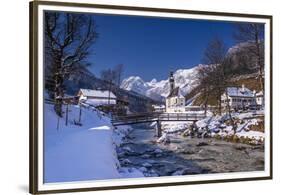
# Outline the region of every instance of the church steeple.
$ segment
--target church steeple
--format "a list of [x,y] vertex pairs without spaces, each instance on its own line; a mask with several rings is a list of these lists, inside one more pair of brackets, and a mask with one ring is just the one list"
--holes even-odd
[[169,79],[170,89],[170,94],[172,92],[175,87],[174,76],[173,77],[173,73],[171,70]]

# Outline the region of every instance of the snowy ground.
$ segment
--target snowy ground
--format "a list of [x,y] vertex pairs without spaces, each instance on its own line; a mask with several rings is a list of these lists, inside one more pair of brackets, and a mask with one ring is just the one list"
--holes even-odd
[[[263,116],[263,111],[259,111],[253,112],[249,111],[251,112],[239,113],[232,113],[232,116],[234,120],[239,121],[235,124],[237,124],[236,134],[235,135],[239,137],[249,138],[258,141],[263,142],[265,137],[265,136],[264,132],[257,131],[254,129],[250,130],[252,129],[248,128],[252,125],[257,125],[260,121],[261,123],[261,119],[256,116]],[[196,122],[197,127],[202,129],[208,127],[208,128],[213,136],[215,135],[219,135],[223,137],[225,136],[229,136],[234,135],[234,131],[232,126],[231,125],[226,123],[226,122],[229,118],[228,114],[224,114],[221,116],[209,116],[202,120]]]
[[[79,106],[69,106],[69,117],[67,127],[65,124],[65,116],[59,120],[59,128],[57,129],[58,118],[53,109],[53,105],[49,104],[45,104],[44,117],[44,182],[48,183],[59,182],[94,180],[108,179],[144,177],[143,171],[132,167],[121,167],[117,155],[116,151],[119,147],[123,147],[123,150],[130,150],[123,145],[125,144],[131,144],[128,135],[132,129],[130,126],[123,126],[115,128],[111,125],[110,118],[103,113],[90,106],[86,107],[86,104],[82,109],[82,115],[81,126],[76,125],[79,117]],[[209,114],[206,118],[197,122],[197,126],[201,129],[207,127],[211,131],[211,135],[217,135],[225,136],[233,134],[232,126],[226,125],[227,115],[215,116]],[[240,137],[250,137],[256,140],[264,140],[264,132],[250,131],[247,127],[260,121],[252,117],[261,113],[234,113],[233,116],[237,119],[244,120],[243,124],[238,124],[236,135]],[[169,134],[181,134],[188,129],[191,123],[167,122],[162,122],[163,137],[158,140],[160,142],[170,142]],[[121,161],[121,164],[130,164],[130,162]],[[151,124],[152,128],[155,124]],[[127,151],[129,154],[131,151]]]
[[122,139],[129,130],[128,126],[121,129],[113,129],[109,118],[102,113],[91,108],[82,108],[82,115],[81,126],[74,125],[74,121],[78,122],[79,112],[79,107],[75,106],[70,106],[69,111],[69,122],[67,127],[65,124],[65,118],[61,118],[59,122],[59,129],[57,129],[57,124],[58,118],[55,113],[51,104],[45,104],[44,119],[44,182],[48,183],[90,180],[109,179],[128,177],[132,177],[135,175],[141,176],[137,170],[121,168],[116,153],[116,145],[120,145]]
[[[237,127],[235,136],[239,138],[243,138],[250,139],[251,143],[255,144],[264,142],[265,135],[264,132],[258,131],[254,129],[250,129],[251,126],[256,125],[261,122],[261,118],[258,118],[263,116],[263,111],[258,111],[254,112],[248,111],[250,112],[240,113],[237,112],[232,114],[233,119],[236,120]],[[230,136],[234,136],[234,131],[232,126],[227,122],[229,118],[227,113],[220,116],[214,116],[208,111],[207,117],[203,119],[196,122],[196,125],[201,133],[204,134],[204,131],[209,130],[208,135],[213,137],[217,136],[224,137]],[[190,126],[193,122],[162,122],[163,136],[157,141],[161,142],[165,142],[169,141],[169,134],[188,134]]]

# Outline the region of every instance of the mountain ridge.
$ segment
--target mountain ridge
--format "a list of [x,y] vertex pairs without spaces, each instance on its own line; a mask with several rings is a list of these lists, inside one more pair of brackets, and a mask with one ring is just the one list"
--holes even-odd
[[[167,75],[167,79],[158,81],[154,78],[150,81],[149,82],[145,82],[140,76],[130,76],[122,81],[121,86],[121,88],[126,90],[129,91],[134,91],[138,93],[142,94],[152,99],[163,102],[168,95],[170,90],[169,83],[169,79]],[[201,64],[199,64],[191,68],[183,69],[179,69],[174,72],[175,85],[176,87],[180,87],[183,92],[185,95],[188,93],[199,84],[199,81],[197,76],[198,74],[198,70],[201,66],[205,66]],[[169,73],[166,74],[169,75]]]

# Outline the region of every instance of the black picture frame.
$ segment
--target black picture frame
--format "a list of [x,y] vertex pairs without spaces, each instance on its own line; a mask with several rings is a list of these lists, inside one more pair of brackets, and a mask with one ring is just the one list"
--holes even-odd
[[[135,7],[111,5],[90,4],[82,3],[76,3],[40,1],[30,2],[30,49],[30,68],[29,66],[30,74],[29,80],[30,86],[30,97],[29,102],[30,106],[29,119],[30,128],[29,137],[29,151],[30,155],[29,159],[30,165],[29,164],[30,175],[29,179],[30,193],[33,194],[59,193],[68,192],[80,192],[102,190],[127,189],[132,188],[158,187],[163,186],[176,186],[181,185],[202,184],[211,183],[234,182],[262,180],[270,180],[273,176],[273,146],[272,113],[272,61],[272,54],[273,32],[272,34],[273,26],[273,17],[269,15],[246,14],[238,13],[213,12],[209,11],[182,10],[145,7]],[[269,175],[262,177],[238,178],[198,181],[176,182],[141,184],[137,184],[108,187],[94,187],[80,188],[66,189],[40,190],[38,187],[38,137],[38,62],[38,12],[38,8],[40,5],[63,6],[70,7],[95,8],[99,8],[117,10],[121,10],[144,11],[151,12],[172,13],[189,14],[211,16],[226,16],[242,18],[256,18],[267,19],[269,22],[270,34],[269,47],[270,53],[269,57],[270,65],[269,63],[270,76],[269,80],[270,84],[270,113],[269,120],[270,128],[269,136],[270,134],[269,147]]]

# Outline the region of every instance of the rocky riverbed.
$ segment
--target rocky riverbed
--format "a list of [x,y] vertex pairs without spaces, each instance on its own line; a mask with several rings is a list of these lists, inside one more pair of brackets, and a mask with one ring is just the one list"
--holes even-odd
[[137,169],[142,172],[144,176],[149,177],[198,174],[235,172],[248,171],[260,171],[264,170],[264,149],[263,145],[259,145],[253,146],[244,144],[228,142],[211,138],[196,138],[184,137],[179,134],[169,134],[170,144],[156,143],[155,129],[139,128],[135,128],[127,137],[122,145],[117,150],[118,158],[122,167]]

